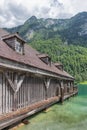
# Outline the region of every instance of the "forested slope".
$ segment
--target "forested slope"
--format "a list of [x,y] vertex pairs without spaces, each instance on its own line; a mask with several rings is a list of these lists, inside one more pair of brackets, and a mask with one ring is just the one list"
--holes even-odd
[[65,43],[63,43],[61,39],[57,37],[58,38],[54,38],[46,40],[36,40],[30,43],[32,47],[33,47],[42,53],[46,53],[50,55],[52,59],[53,62],[59,62],[63,63],[64,67],[65,70],[75,77],[77,82],[83,81],[87,80],[87,48],[86,48],[79,46],[72,45],[68,45]]

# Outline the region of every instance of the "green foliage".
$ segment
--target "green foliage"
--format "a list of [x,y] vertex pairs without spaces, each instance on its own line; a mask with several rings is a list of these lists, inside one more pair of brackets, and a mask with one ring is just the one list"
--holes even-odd
[[53,62],[60,62],[64,65],[64,69],[68,72],[73,76],[75,77],[77,82],[83,81],[87,80],[87,48],[82,47],[73,45],[68,45],[64,44],[60,38],[61,37],[54,37],[56,38],[52,38],[47,40],[43,40],[39,39],[40,40],[35,40],[30,43],[32,46],[33,47],[42,53],[46,53],[51,57]]

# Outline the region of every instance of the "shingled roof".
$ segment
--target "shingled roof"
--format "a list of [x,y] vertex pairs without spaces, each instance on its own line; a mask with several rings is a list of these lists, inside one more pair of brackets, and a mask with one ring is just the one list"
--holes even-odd
[[[50,72],[61,76],[68,77],[73,79],[73,77],[63,70],[64,71],[62,71],[57,68],[56,67],[53,63],[50,65],[52,66],[50,66],[46,64],[41,60],[39,56],[40,56],[40,53],[34,49],[29,45],[28,44],[24,44],[24,48],[25,54],[23,55],[20,54],[15,51],[4,42],[2,37],[6,36],[4,35],[9,35],[9,33],[4,30],[0,29],[0,57],[3,58],[9,59],[9,60],[17,62],[23,64],[27,65],[43,70],[47,71],[48,73]],[[11,35],[13,36],[12,33]]]

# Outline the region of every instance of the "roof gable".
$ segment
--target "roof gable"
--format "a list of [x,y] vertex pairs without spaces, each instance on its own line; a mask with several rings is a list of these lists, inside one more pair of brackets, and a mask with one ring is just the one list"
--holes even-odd
[[50,57],[46,54],[38,54],[38,56],[42,61],[48,65],[52,66],[51,65],[51,57]]
[[61,63],[54,63],[55,67],[56,67],[60,70],[63,71],[63,64]]
[[20,54],[24,54],[24,48],[25,40],[22,39],[18,34],[19,33],[14,33],[16,34],[10,34],[2,36],[2,39],[7,45]]

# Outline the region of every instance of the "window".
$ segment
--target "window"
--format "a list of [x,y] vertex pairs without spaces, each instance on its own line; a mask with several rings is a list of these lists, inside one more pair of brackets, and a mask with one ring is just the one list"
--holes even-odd
[[45,63],[51,66],[51,58],[46,54],[38,54],[38,57]]
[[18,41],[16,39],[15,44],[15,48],[16,52],[22,53],[22,44]]
[[47,64],[51,65],[51,58],[49,57],[45,57],[41,58],[43,62],[45,62]]

